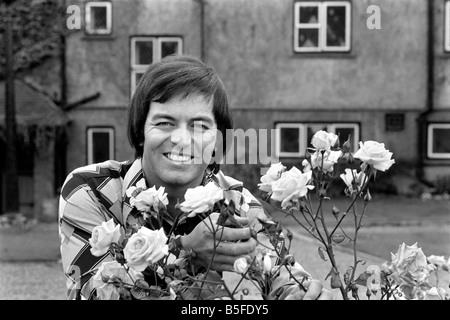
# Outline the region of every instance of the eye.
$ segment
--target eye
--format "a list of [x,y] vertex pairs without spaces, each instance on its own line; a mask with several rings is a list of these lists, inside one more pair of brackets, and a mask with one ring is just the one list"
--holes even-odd
[[193,124],[194,130],[201,131],[205,131],[210,129],[209,126],[202,121],[197,121]]
[[172,123],[170,122],[164,121],[162,121],[155,124],[155,125],[159,127],[165,127],[172,126]]

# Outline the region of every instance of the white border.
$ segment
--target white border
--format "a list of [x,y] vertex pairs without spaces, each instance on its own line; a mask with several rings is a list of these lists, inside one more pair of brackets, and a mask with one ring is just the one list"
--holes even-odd
[[433,150],[433,130],[436,129],[449,129],[450,131],[450,123],[430,123],[429,125],[428,123],[427,136],[427,157],[433,159],[450,159],[450,153],[434,153]]
[[98,128],[92,127],[87,129],[87,159],[88,165],[94,163],[93,160],[93,133],[104,132],[110,133],[109,134],[109,159],[113,159],[114,157],[114,129],[112,128]]
[[[89,34],[110,34],[112,30],[112,4],[109,2],[87,2],[85,8],[85,22],[86,32]],[[91,22],[91,8],[94,7],[105,7],[106,9],[106,29],[92,29]]]
[[[301,158],[305,156],[306,148],[305,144],[306,136],[306,127],[304,124],[296,123],[277,123],[275,127],[275,138],[276,144],[275,151],[277,157],[297,157]],[[280,130],[283,128],[298,128],[299,132],[299,152],[280,152],[281,141]]]

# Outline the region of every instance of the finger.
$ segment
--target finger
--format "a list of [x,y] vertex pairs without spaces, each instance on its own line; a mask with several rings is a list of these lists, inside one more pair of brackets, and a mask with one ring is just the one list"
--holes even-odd
[[305,281],[303,284],[306,290],[305,297],[304,295],[303,300],[313,300],[317,299],[320,295],[322,291],[323,286],[321,282],[318,280],[312,279],[314,280]]
[[[242,226],[244,227],[248,225],[249,221],[249,219],[245,217],[241,217],[236,215],[234,215],[235,220]],[[225,226],[229,226],[233,225],[232,220],[231,222],[229,218],[225,223]]]
[[323,289],[321,294],[317,300],[334,300],[334,295],[331,291],[324,289]]
[[254,252],[256,248],[256,242],[257,241],[252,238],[246,241],[237,243],[231,242],[220,242],[217,247],[216,249],[216,253],[221,255],[230,256],[238,256],[250,254],[254,254],[256,252]]
[[251,260],[250,256],[249,255],[241,256],[230,256],[218,254],[216,254],[213,259],[213,263],[220,264],[227,264],[233,267],[236,260],[242,257],[244,257],[247,261]]
[[229,241],[246,240],[250,238],[251,238],[251,232],[250,228],[231,228],[225,227],[222,229],[217,231],[215,235],[216,239],[219,239],[225,241]]
[[211,269],[217,271],[223,271],[234,272],[234,269],[232,265],[228,264],[214,263],[214,261],[211,265]]

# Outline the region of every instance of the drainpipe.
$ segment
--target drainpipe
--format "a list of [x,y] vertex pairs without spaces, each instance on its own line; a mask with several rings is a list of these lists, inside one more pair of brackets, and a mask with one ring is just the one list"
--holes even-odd
[[205,0],[193,0],[198,3],[200,7],[200,54],[201,60],[205,62],[206,57],[205,40],[205,4],[206,6]]
[[66,64],[66,39],[64,34],[63,32],[60,36],[60,80],[61,85],[60,90],[61,90],[60,105],[64,108],[67,104],[67,85]]
[[435,43],[434,38],[434,0],[427,0],[427,73],[427,79],[426,110],[419,114],[417,121],[418,129],[418,150],[419,152],[417,172],[417,178],[421,181],[429,185],[425,178],[423,167],[425,164],[424,160],[427,154],[427,116],[434,110],[434,47]]

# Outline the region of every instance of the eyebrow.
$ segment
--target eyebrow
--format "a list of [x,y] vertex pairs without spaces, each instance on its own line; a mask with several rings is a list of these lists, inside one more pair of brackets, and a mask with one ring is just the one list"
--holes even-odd
[[[153,120],[162,119],[166,119],[174,121],[176,121],[177,120],[173,117],[167,114],[161,113],[155,113],[152,117],[151,119]],[[191,119],[189,120],[194,121],[204,121],[212,123],[214,123],[214,119],[208,116],[198,116]]]

